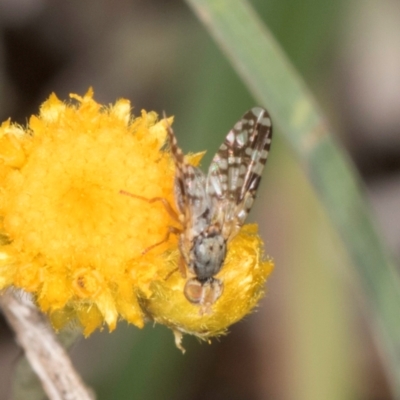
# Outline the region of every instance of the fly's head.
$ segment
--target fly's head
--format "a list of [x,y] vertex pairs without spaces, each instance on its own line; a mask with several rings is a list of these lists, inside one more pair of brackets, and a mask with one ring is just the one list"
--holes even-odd
[[211,314],[211,306],[219,299],[223,292],[223,283],[219,279],[212,277],[205,280],[199,280],[198,278],[194,278],[188,279],[185,285],[184,290],[185,297],[187,298],[190,303],[200,306],[200,314]]

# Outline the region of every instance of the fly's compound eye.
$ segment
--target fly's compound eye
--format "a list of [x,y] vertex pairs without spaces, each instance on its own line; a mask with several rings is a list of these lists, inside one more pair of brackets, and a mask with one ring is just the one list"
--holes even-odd
[[215,303],[219,298],[222,294],[223,290],[223,284],[220,280],[213,278],[207,280],[203,282],[200,281],[196,278],[192,278],[187,281],[185,285],[184,292],[185,296],[190,303],[198,305],[211,305]]

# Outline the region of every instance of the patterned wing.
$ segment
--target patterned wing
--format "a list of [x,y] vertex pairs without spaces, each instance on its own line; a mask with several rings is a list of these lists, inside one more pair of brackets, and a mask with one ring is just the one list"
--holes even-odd
[[176,169],[175,178],[175,197],[177,205],[180,211],[185,217],[185,221],[190,222],[189,225],[193,225],[195,219],[203,215],[209,208],[208,198],[205,191],[206,185],[206,178],[203,172],[199,169],[185,162],[183,152],[178,146],[176,138],[172,128],[168,125],[168,134],[170,145],[172,155]]
[[254,107],[243,115],[228,134],[211,163],[208,174],[206,190],[212,201],[212,219],[222,225],[223,234],[226,239],[231,239],[243,224],[251,208],[261,179],[261,175],[269,153],[272,136],[272,124],[269,114],[264,108]]

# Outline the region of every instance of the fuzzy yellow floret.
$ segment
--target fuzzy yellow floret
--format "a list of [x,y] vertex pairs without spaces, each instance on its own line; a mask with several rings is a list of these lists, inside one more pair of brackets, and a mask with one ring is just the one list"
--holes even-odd
[[[105,323],[113,330],[119,317],[141,328],[149,317],[174,329],[207,337],[220,333],[252,309],[262,294],[265,280],[272,268],[272,262],[262,260],[262,246],[254,226],[245,228],[230,245],[226,264],[219,277],[225,284],[224,294],[213,307],[213,314],[203,316],[183,296],[184,277],[175,272],[178,258],[177,237],[173,234],[166,242],[143,255],[143,251],[163,240],[170,226],[177,225],[160,202],[152,203],[121,193],[126,192],[146,198],[162,197],[173,205],[174,168],[169,152],[164,150],[166,138],[166,121],[159,121],[156,113],[142,111],[141,116],[133,118],[129,101],[121,99],[108,108],[95,103],[91,89],[85,96],[71,95],[73,103],[63,103],[54,94],[42,105],[39,115],[30,117],[28,128],[23,128],[6,120],[0,127],[0,289],[12,285],[32,293],[40,308],[49,315],[55,327],[59,328],[77,318],[87,335]],[[201,155],[195,155],[190,158],[193,163],[199,162]]]

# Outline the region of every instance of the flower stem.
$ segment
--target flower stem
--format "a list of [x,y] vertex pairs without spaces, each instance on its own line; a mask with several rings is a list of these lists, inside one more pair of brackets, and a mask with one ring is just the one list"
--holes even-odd
[[24,349],[26,357],[35,373],[37,374],[48,397],[52,400],[92,400],[96,397],[84,384],[74,368],[65,350],[59,342],[56,335],[44,315],[38,311],[29,298],[23,293],[10,289],[2,293],[0,300],[0,304],[7,319],[10,325],[16,333],[18,343]]

